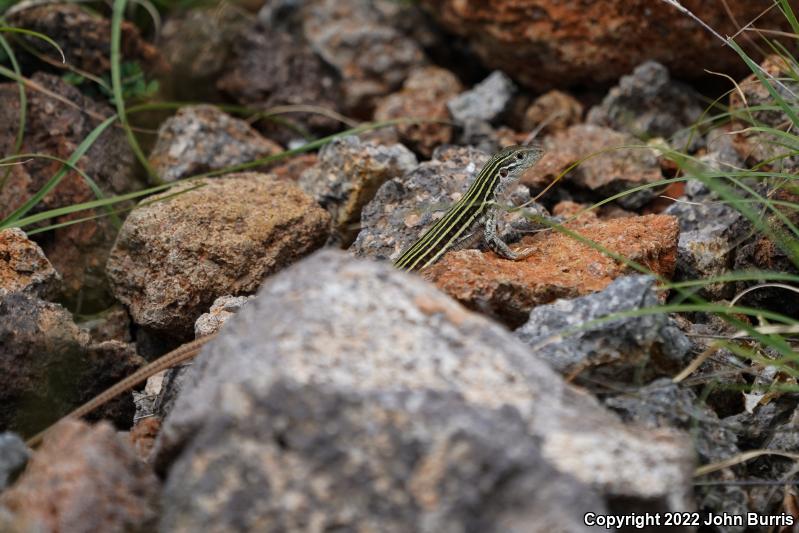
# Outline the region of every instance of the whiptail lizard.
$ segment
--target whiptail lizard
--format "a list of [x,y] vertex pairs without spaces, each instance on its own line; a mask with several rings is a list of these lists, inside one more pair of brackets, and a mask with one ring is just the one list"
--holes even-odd
[[[457,245],[465,238],[477,230],[482,230],[485,241],[494,252],[507,259],[520,260],[530,256],[530,251],[514,252],[499,236],[497,230],[498,198],[517,182],[523,173],[538,162],[544,152],[537,146],[513,146],[500,151],[489,159],[461,199],[452,206],[447,212],[395,261],[396,268],[410,271],[423,269],[436,261],[448,250]],[[213,334],[185,344],[145,366],[68,414],[64,418],[80,418],[144,381],[152,375],[195,357],[203,346],[217,335]],[[50,428],[48,428],[28,440],[28,446],[33,447],[38,445]]]

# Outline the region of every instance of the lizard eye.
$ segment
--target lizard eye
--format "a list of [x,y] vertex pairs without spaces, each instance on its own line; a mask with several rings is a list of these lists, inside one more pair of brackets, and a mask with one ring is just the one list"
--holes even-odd
[[503,167],[499,171],[500,176],[504,178],[508,176],[508,169]]
[[521,160],[525,158],[524,157],[523,152],[522,154],[521,152],[517,154],[516,157],[517,160]]

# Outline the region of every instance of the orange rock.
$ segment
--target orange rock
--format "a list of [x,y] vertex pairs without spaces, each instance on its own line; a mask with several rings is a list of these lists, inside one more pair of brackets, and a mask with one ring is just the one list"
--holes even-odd
[[[448,30],[467,39],[472,48],[488,68],[504,70],[521,84],[538,91],[581,84],[593,86],[614,81],[645,60],[654,59],[666,65],[679,78],[696,78],[705,75],[704,68],[729,73],[746,71],[745,65],[735,53],[698,24],[666,2],[646,0],[608,0],[600,2],[541,0],[424,0],[420,3]],[[767,5],[749,0],[728,0],[724,2],[709,2],[705,0],[682,0],[681,4],[722,35],[734,35],[739,29],[737,24],[757,18]],[[770,28],[786,24],[778,9],[771,9],[756,21],[759,27]],[[736,16],[734,21],[728,14],[727,9]]]
[[[553,230],[525,238],[516,248],[532,248],[536,252],[525,260],[517,262],[502,259],[493,253],[468,250],[448,253],[437,263],[424,271],[422,275],[442,290],[468,307],[494,317],[514,328],[524,322],[533,307],[553,301],[558,298],[573,298],[603,289],[614,279],[635,270],[564,234]],[[645,266],[658,275],[670,278],[675,268],[679,227],[676,217],[662,215],[649,215],[591,223],[571,230],[613,252]]]

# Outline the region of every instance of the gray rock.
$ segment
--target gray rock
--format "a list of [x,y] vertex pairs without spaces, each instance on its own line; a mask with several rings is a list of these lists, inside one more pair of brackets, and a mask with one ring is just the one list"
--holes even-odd
[[[647,314],[635,317],[625,317],[595,324],[591,322],[612,314],[657,306],[658,300],[655,290],[655,278],[651,276],[626,276],[617,279],[600,292],[569,300],[563,299],[533,309],[527,322],[513,333],[522,341],[533,348],[533,354],[545,360],[560,373],[590,375],[609,373],[616,380],[621,372],[631,373],[643,367],[647,374],[661,375],[677,370],[691,343],[670,321],[665,313]],[[595,369],[590,367],[608,367]]]
[[500,71],[494,71],[491,75],[470,89],[451,99],[447,104],[452,117],[458,122],[465,123],[471,121],[478,121],[491,122],[497,120],[509,104],[512,97],[516,91],[516,87],[512,80]]
[[383,145],[372,142],[362,142],[358,137],[351,136],[335,139],[320,150],[318,163],[301,174],[299,186],[329,212],[333,222],[334,242],[347,246],[351,244],[357,234],[357,228],[363,206],[372,199],[381,185],[390,179],[402,177],[417,166],[417,160],[414,154],[401,144]]
[[408,174],[387,181],[377,192],[374,198],[363,208],[361,216],[361,230],[350,249],[357,256],[385,259],[394,258],[419,237],[423,230],[444,214],[449,207],[462,196],[488,158],[487,153],[471,148],[444,147],[436,150],[430,161],[424,162]]
[[159,128],[158,137],[149,158],[152,166],[164,181],[171,182],[205,172],[247,162],[280,152],[282,148],[275,143],[263,137],[246,122],[231,116],[212,105],[184,106],[173,116],[164,121]]
[[[358,394],[316,385],[300,385],[285,377],[265,389],[243,388],[224,400],[250,406],[206,425],[171,470],[165,489],[165,510],[160,531],[215,529],[228,531],[236,525],[245,530],[296,531],[341,529],[395,532],[485,531],[510,532],[586,531],[582,511],[604,512],[605,506],[598,493],[575,479],[557,471],[542,457],[539,443],[527,433],[525,422],[514,408],[495,410],[470,405],[460,395],[423,391]],[[267,497],[258,497],[260,490],[268,488]]]
[[22,471],[25,467],[31,454],[30,449],[26,446],[24,441],[17,434],[10,432],[0,433],[0,492],[7,488],[16,478]]
[[[157,467],[167,475],[169,526],[184,523],[177,520],[207,516],[201,512],[195,516],[183,503],[216,494],[227,507],[252,509],[247,521],[269,520],[268,500],[279,501],[282,511],[295,520],[306,520],[314,508],[306,502],[352,487],[349,480],[360,471],[386,471],[382,463],[368,467],[375,470],[331,469],[313,488],[295,490],[286,474],[311,470],[316,461],[344,461],[337,449],[349,449],[348,439],[371,431],[368,446],[391,452],[407,448],[390,443],[390,430],[413,422],[399,412],[394,417],[379,415],[379,403],[372,399],[396,393],[415,393],[408,402],[422,411],[434,409],[431,398],[416,394],[425,391],[456,395],[470,408],[493,413],[486,420],[506,410],[518,411],[528,434],[540,442],[543,460],[607,497],[624,497],[625,509],[635,509],[644,503],[674,510],[687,508],[692,456],[682,435],[666,430],[643,431],[625,426],[589,396],[567,385],[504,328],[466,310],[415,276],[372,261],[357,261],[340,252],[326,249],[267,281],[256,298],[231,320],[198,357],[190,374],[191,382],[165,420],[154,453]],[[343,407],[338,419],[324,414],[302,423],[304,412],[328,404],[328,393],[356,399],[355,404],[374,407],[364,415]],[[371,484],[369,476],[358,477],[368,493],[387,491],[392,497],[418,498],[403,471],[388,474],[393,485],[405,487],[411,492],[396,496],[384,483]],[[448,472],[449,459],[422,468],[439,472],[437,487],[464,483]],[[294,383],[304,388],[281,407],[269,405],[284,396],[275,388]],[[235,426],[236,449],[222,458],[219,452],[232,435],[225,428]],[[201,465],[215,462],[207,476],[194,477]],[[431,431],[444,431],[454,425],[430,424]],[[475,433],[483,434],[482,425],[464,421]],[[385,516],[385,512],[372,506],[370,516]],[[365,469],[373,460],[358,454]],[[251,423],[262,415],[270,424]],[[307,446],[308,452],[294,453],[297,446]],[[416,500],[422,514],[426,499]],[[324,513],[319,519],[323,524],[332,518]],[[445,442],[445,434],[437,433],[436,441]],[[265,431],[280,431],[264,440]],[[497,471],[495,466],[480,467],[487,472]],[[465,477],[478,485],[481,477]]]
[[[681,280],[690,280],[708,278],[727,273],[732,264],[736,248],[747,232],[741,215],[733,208],[717,200],[711,195],[703,195],[701,187],[691,187],[692,202],[676,202],[667,208],[664,213],[678,217],[680,225],[676,279]],[[702,296],[711,299],[722,299],[731,297],[734,290],[734,284],[715,283],[702,286]]]
[[[670,79],[668,68],[654,61],[648,61],[636,67],[630,75],[621,78],[618,86],[611,89],[604,99],[601,105],[593,107],[588,113],[587,122],[629,133],[638,137],[659,137],[670,138],[677,132],[694,124],[702,114],[701,96],[689,87]],[[685,139],[675,139],[675,145],[680,146],[684,143]]]
[[[165,194],[148,198],[147,203],[131,212],[120,231],[106,268],[115,295],[129,310],[134,322],[154,330],[168,332],[172,335],[188,337],[193,330],[194,321],[208,308],[217,296],[253,293],[263,278],[324,244],[329,232],[329,215],[295,185],[270,175],[255,173],[240,173],[178,185]],[[168,201],[156,201],[177,192],[182,192]]]
[[57,293],[61,277],[54,268],[41,249],[35,242],[29,240],[25,232],[18,228],[11,228],[0,231],[0,292],[23,292],[30,295],[45,299],[52,297]]

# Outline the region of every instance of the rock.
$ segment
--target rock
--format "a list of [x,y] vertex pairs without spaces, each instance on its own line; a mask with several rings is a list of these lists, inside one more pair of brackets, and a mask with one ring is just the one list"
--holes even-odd
[[115,341],[120,341],[124,343],[129,343],[132,341],[131,330],[131,321],[126,309],[120,304],[116,304],[98,314],[81,321],[77,324],[84,330],[87,331],[94,342]]
[[330,213],[333,225],[333,241],[347,246],[351,244],[357,234],[357,228],[363,206],[372,199],[379,187],[389,179],[400,178],[417,166],[417,160],[413,153],[401,144],[385,146],[370,142],[361,142],[357,137],[352,136],[335,139],[320,150],[318,163],[304,172],[299,181],[300,187]]
[[[707,152],[698,159],[710,169],[718,171],[723,170],[736,170],[744,168],[745,162],[740,156],[736,149],[730,129],[721,127],[711,130],[706,134],[706,144]],[[708,188],[696,180],[691,180],[695,183],[700,183],[703,190]]]
[[303,15],[302,26],[304,34],[313,49],[325,63],[334,67],[340,78],[344,109],[358,116],[370,116],[378,99],[398,89],[411,70],[426,63],[425,55],[416,41],[395,27],[394,20],[402,15],[396,9],[386,8],[391,2],[374,2],[370,0],[315,0],[306,7]]
[[17,434],[10,432],[4,432],[0,434],[0,493],[8,487],[18,476],[24,469],[30,457],[31,452],[27,447],[24,442]]
[[233,56],[233,45],[238,36],[245,32],[255,24],[255,18],[239,6],[231,3],[226,3],[211,7],[196,6],[178,14],[171,13],[164,24],[160,36],[159,47],[170,65],[169,75],[162,80],[162,91],[178,101],[218,101],[219,97],[215,83],[228,66]]
[[[393,119],[420,118],[445,121],[451,120],[446,102],[463,90],[456,76],[449,71],[435,66],[425,66],[411,71],[401,90],[386,97],[378,103],[374,116],[375,121],[383,121]],[[419,122],[421,123],[400,124],[395,127],[403,141],[423,156],[429,158],[437,146],[450,143],[453,135],[453,127],[449,124],[433,122]]]
[[46,531],[91,532],[153,531],[158,510],[159,483],[149,467],[139,460],[129,445],[120,438],[109,424],[103,423],[92,426],[80,421],[71,420],[63,423],[47,437],[38,452],[33,455],[25,472],[14,486],[0,495],[0,530],[12,532]]
[[[358,518],[409,516],[413,524],[450,501],[450,494],[466,494],[467,486],[493,486],[495,462],[514,456],[515,447],[501,444],[514,442],[523,448],[529,440],[516,438],[512,418],[518,415],[527,434],[540,443],[542,460],[608,498],[615,498],[627,512],[642,508],[685,509],[691,476],[691,456],[684,439],[671,431],[644,432],[621,424],[590,397],[569,386],[502,327],[469,312],[416,277],[373,261],[358,261],[334,250],[320,252],[267,281],[257,296],[206,347],[195,364],[191,382],[164,423],[155,450],[155,465],[167,478],[164,526],[192,529],[202,520],[213,519],[219,530],[227,530],[232,519],[285,529],[316,516],[321,528],[337,518],[349,526]],[[225,508],[249,510],[246,516],[212,512],[203,502],[212,493]],[[466,460],[449,462],[449,434],[461,436]],[[415,438],[419,460],[410,479],[404,451]],[[312,515],[318,509],[333,509],[341,492],[343,503],[358,513]],[[402,513],[391,513],[368,503],[379,497],[381,502],[398,500]],[[557,505],[563,520],[591,509]],[[478,453],[478,442],[500,444],[496,453]],[[589,493],[582,489],[566,499],[557,500],[585,503]],[[381,476],[385,483],[364,483],[362,472]],[[462,503],[482,507],[485,498],[473,497]],[[536,484],[539,496],[548,499],[550,487]],[[532,449],[519,455],[539,463]],[[539,530],[537,521],[530,518],[530,532]],[[250,481],[244,486],[237,482],[245,474]],[[515,516],[518,508],[501,505]],[[536,495],[528,505],[539,509]],[[429,490],[423,480],[437,480]],[[428,450],[441,450],[426,460]],[[270,512],[279,504],[282,515]],[[502,428],[494,441],[493,428]],[[475,471],[466,465],[481,464]],[[416,530],[397,526],[396,531]]]
[[[189,454],[173,466],[165,489],[166,511],[160,526],[163,531],[209,528],[227,530],[235,523],[292,531],[343,528],[380,531],[438,531],[475,528],[480,531],[587,531],[581,511],[606,509],[597,493],[572,477],[558,472],[541,456],[540,445],[527,433],[524,421],[512,407],[497,411],[470,405],[457,395],[428,392],[353,394],[285,381],[248,396],[258,408],[249,410],[250,424],[244,424],[243,413],[198,434]],[[253,496],[258,487],[270,487],[270,498],[255,498],[243,515],[239,510],[221,511],[191,495],[194,486],[203,494],[211,490],[218,500],[232,503],[248,497],[237,480],[241,475],[249,479]],[[217,481],[224,472],[228,481]],[[260,444],[254,448],[246,444],[254,441]]]
[[[680,232],[676,278],[680,280],[691,280],[715,277],[728,273],[733,261],[736,247],[749,230],[746,224],[742,224],[742,216],[733,208],[721,202],[713,195],[702,195],[689,202],[676,202],[666,209],[663,213],[677,217],[680,223]],[[702,296],[714,300],[730,298],[735,284],[713,283],[702,286]]]
[[[295,185],[269,175],[254,173],[240,173],[180,185],[164,194],[148,198],[147,203],[131,212],[121,230],[108,260],[107,273],[116,297],[128,307],[134,322],[151,329],[185,337],[193,328],[194,322],[218,296],[253,293],[265,277],[322,245],[328,235],[329,215]],[[152,201],[176,194],[167,202]]]
[[659,301],[655,288],[655,278],[651,276],[625,276],[616,279],[600,292],[570,300],[559,299],[551,304],[534,307],[527,322],[514,332],[517,337],[532,348],[536,356],[545,360],[558,371],[571,377],[588,375],[589,383],[595,378],[604,378],[605,382],[632,381],[633,376],[646,381],[654,376],[673,375],[679,371],[691,342],[672,324],[665,313],[656,313],[633,317],[620,318],[607,322],[592,323],[610,315],[656,307]]
[[294,156],[279,162],[274,166],[270,168],[269,172],[279,178],[297,182],[304,171],[314,166],[318,161],[318,157],[316,153],[306,153]]
[[681,132],[695,123],[702,116],[701,96],[688,86],[672,80],[666,67],[655,61],[646,61],[634,69],[631,74],[621,78],[618,85],[610,89],[600,105],[593,107],[588,113],[587,122],[630,134],[636,137],[647,139],[655,137],[670,139],[681,131],[680,139],[676,139],[673,144],[681,147],[689,137],[690,131]]
[[[61,300],[82,313],[92,313],[107,308],[112,302],[107,286],[103,266],[117,231],[107,216],[38,234],[35,238],[54,267],[63,277]],[[109,106],[91,100],[56,76],[37,72],[31,79],[45,89],[73,103],[74,107],[59,101],[40,91],[28,91],[27,122],[21,153],[43,153],[67,160],[76,148],[112,111]],[[105,195],[121,194],[141,189],[141,185],[135,178],[133,157],[122,129],[109,127],[94,143],[76,165],[89,175]],[[36,158],[22,164],[13,166],[0,193],[0,220],[9,214],[42,188],[61,169],[61,162]],[[95,194],[79,174],[70,171],[31,213],[68,206],[97,199]],[[0,153],[13,154],[16,140],[19,113],[18,88],[15,82],[0,85]],[[103,214],[102,210],[89,210],[45,220],[45,225],[63,223],[83,217]],[[115,204],[114,209],[124,208],[127,203]]]
[[[745,64],[737,54],[689,17],[667,3],[644,0],[615,0],[607,2],[575,3],[550,0],[494,0],[487,2],[456,0],[424,0],[420,3],[448,31],[464,38],[487,67],[509,73],[521,84],[536,91],[580,85],[593,86],[612,83],[644,61],[651,59],[661,62],[678,78],[698,78],[705,75],[705,69],[732,74],[746,72]],[[771,28],[784,26],[786,22],[781,13],[772,9],[763,16],[763,6],[744,0],[729,1],[725,4],[710,3],[699,0],[682,0],[680,4],[722,35],[733,35],[738,31],[740,23],[758,18],[758,26]],[[728,16],[735,12],[735,21]]]
[[488,159],[488,155],[481,151],[466,147],[444,147],[436,150],[431,160],[422,163],[410,173],[387,181],[377,192],[373,200],[364,207],[361,214],[361,231],[350,249],[357,256],[363,256],[379,259],[393,259],[418,238],[425,228],[441,217],[452,204],[460,198]]
[[241,296],[237,297],[229,296],[223,296],[216,299],[207,313],[205,313],[198,318],[194,326],[195,338],[198,338],[217,333],[225,322],[242,308],[254,296]]
[[[762,231],[751,232],[746,240],[738,242],[733,265],[734,271],[765,271],[780,272],[799,275],[799,268],[786,249],[792,252],[793,258],[798,257],[795,237],[785,220],[795,226],[799,224],[799,212],[785,204],[796,205],[799,201],[799,195],[783,188],[776,188],[767,193],[770,200],[784,203],[773,205],[784,219],[762,206],[757,207],[764,210],[762,221],[772,234],[768,235]],[[778,287],[766,287],[748,293],[739,300],[740,305],[756,308],[772,310],[793,317],[799,316],[799,301],[791,291]],[[757,281],[737,282],[736,293],[761,282]]]
[[150,162],[154,169],[164,181],[171,182],[198,174],[256,160],[283,151],[279,145],[263,137],[245,121],[233,117],[211,105],[184,106],[174,115],[161,124],[155,146],[150,155]]
[[566,129],[580,122],[583,114],[583,105],[571,95],[562,91],[552,90],[536,98],[525,111],[522,125],[524,130],[529,132],[539,128],[542,135],[549,135]]
[[[788,155],[792,152],[784,147],[784,141],[780,136],[761,131],[753,130],[751,126],[760,126],[781,129],[792,120],[779,108],[779,103],[760,81],[756,74],[753,73],[737,84],[737,90],[730,93],[729,107],[733,120],[731,127],[737,132],[734,136],[734,143],[741,157],[751,166],[768,161],[768,168],[774,168],[787,172],[799,169],[799,155]],[[784,59],[776,55],[772,55],[765,58],[759,67],[769,75],[771,84],[779,96],[790,105],[795,105],[799,91],[799,84],[790,76],[795,66],[786,64]]]
[[[596,125],[580,124],[547,138],[544,143],[545,153],[541,161],[523,176],[521,182],[535,189],[542,189],[573,164],[582,161],[578,166],[565,175],[563,184],[589,190],[600,196],[607,197],[628,189],[663,179],[656,150],[645,147],[629,135]],[[634,209],[639,208],[656,196],[656,190],[652,188],[627,195],[616,200],[623,208]],[[624,146],[641,146],[640,148],[624,149],[612,149]]]
[[603,401],[605,405],[621,415],[624,420],[651,429],[670,427],[692,431],[696,452],[703,463],[719,461],[733,456],[740,452],[737,445],[738,437],[731,425],[719,420],[718,416],[698,399],[694,391],[683,385],[673,383],[671,379],[661,378],[628,394],[623,393],[611,395]]
[[[339,104],[341,100],[337,76],[333,68],[325,64],[313,52],[301,35],[281,28],[265,28],[261,23],[256,25],[236,35],[233,41],[233,54],[223,75],[219,77],[216,83],[218,89],[240,104],[260,109],[268,109],[285,105],[310,105],[336,110],[343,110]],[[284,144],[297,137],[297,127],[310,129],[317,132],[330,132],[339,125],[336,121],[320,114],[310,113],[293,113],[287,120],[292,129],[288,129],[272,122],[258,126],[268,133],[270,138]]]
[[[136,370],[146,362],[135,353],[131,345],[115,341],[92,344],[89,335],[74,323],[70,314],[60,305],[43,301],[22,293],[0,294],[0,368],[1,383],[0,402],[6,408],[0,411],[0,428],[7,428],[29,435],[45,427],[60,415],[65,414],[119,380]],[[121,423],[127,421],[134,410],[129,398],[123,397],[112,402],[97,412],[95,416],[104,416]]]
[[[617,277],[634,272],[630,268],[563,233],[551,231],[524,238],[518,248],[534,250],[533,256],[521,261],[509,261],[489,252],[467,250],[446,253],[438,262],[423,271],[421,275],[467,307],[498,319],[511,327],[517,327],[524,323],[533,307],[550,303],[559,298],[573,298],[604,289]],[[674,271],[677,250],[678,224],[674,217],[659,215],[648,215],[587,224],[571,230],[583,238],[594,242],[617,254],[650,268],[654,273],[669,278]]]
[[29,240],[25,232],[18,228],[11,228],[0,231],[0,291],[15,292],[21,292],[44,299],[52,297],[58,290],[58,285],[61,278],[41,249],[35,242]]
[[[89,11],[77,4],[71,3],[55,4],[51,3],[39,4],[25,6],[21,5],[6,12],[8,24],[41,33],[49,37],[59,44],[65,55],[67,64],[99,76],[107,73],[111,70],[110,63],[111,23],[109,19],[98,15],[96,11]],[[123,20],[121,26],[121,52],[124,60],[138,62],[149,70],[164,70],[166,66],[157,49],[143,39],[138,29],[133,23]],[[48,57],[60,61],[60,56],[51,45],[38,38],[30,37],[22,37],[27,45]]]
[[447,106],[454,120],[460,123],[473,122],[492,122],[497,120],[509,104],[516,89],[515,84],[502,71],[495,71],[490,75],[472,88],[449,100]]

